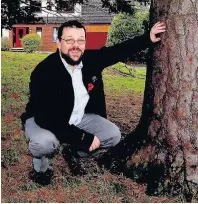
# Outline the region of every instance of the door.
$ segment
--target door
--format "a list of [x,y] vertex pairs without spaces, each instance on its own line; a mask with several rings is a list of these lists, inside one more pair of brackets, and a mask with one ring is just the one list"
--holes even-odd
[[22,44],[21,39],[22,39],[25,34],[26,36],[26,31],[27,31],[26,27],[16,27],[16,46],[14,47],[18,48],[22,48]]

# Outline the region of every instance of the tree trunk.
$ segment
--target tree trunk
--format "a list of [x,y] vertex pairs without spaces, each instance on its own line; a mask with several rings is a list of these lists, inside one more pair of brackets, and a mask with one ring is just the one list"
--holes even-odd
[[151,139],[150,144],[140,150],[137,154],[133,155],[129,165],[135,167],[143,165],[149,167],[149,179],[148,188],[154,193],[159,193],[180,194],[187,202],[198,200],[198,0],[152,0],[150,18],[152,25],[158,21],[165,21],[167,28],[167,32],[161,35],[162,41],[152,49],[147,68],[147,75],[143,106],[140,127],[146,127],[147,131],[147,136]]
[[161,35],[161,41],[153,46],[149,51],[149,57],[147,65],[147,72],[143,106],[140,122],[135,131],[130,134],[113,149],[103,156],[101,160],[104,165],[115,173],[123,172],[127,175],[140,181],[147,182],[147,190],[149,194],[158,194],[179,195],[186,202],[198,201],[198,0],[151,0],[150,18],[151,28],[156,22],[161,21],[165,22],[167,28],[165,33]]

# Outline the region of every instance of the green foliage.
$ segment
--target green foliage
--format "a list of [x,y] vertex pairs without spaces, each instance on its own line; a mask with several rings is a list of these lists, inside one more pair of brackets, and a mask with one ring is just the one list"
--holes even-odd
[[[149,12],[147,11],[144,12],[140,10],[136,10],[136,12],[132,15],[125,13],[120,13],[115,16],[111,25],[108,33],[108,37],[106,45],[109,46],[116,45],[114,44],[120,43],[124,41],[132,38],[136,36],[140,35],[144,33],[148,26]],[[145,51],[140,52],[142,53],[136,54],[137,55],[132,58],[128,60],[132,61],[143,62],[145,61]]]
[[42,43],[42,41],[39,35],[37,34],[27,34],[29,35],[25,35],[22,39],[22,43],[23,47],[26,52],[31,53],[37,51],[39,51],[41,47]]
[[7,37],[3,37],[2,39],[1,37],[1,50],[4,51],[8,51],[11,47],[11,42]]
[[19,5],[23,2],[20,0],[9,1],[7,0],[2,0],[1,3],[1,24],[2,28],[6,28],[8,29],[12,28],[12,25],[15,24],[26,24],[30,22],[36,22],[42,19],[41,17],[37,17],[35,13],[39,11],[37,6],[37,1],[33,0],[26,0],[24,6]]
[[119,43],[123,41],[134,37],[135,36],[143,33],[143,27],[141,23],[133,16],[135,15],[131,15],[123,13],[119,13],[119,14],[115,16],[109,30],[108,35],[107,46],[111,46],[115,44]]

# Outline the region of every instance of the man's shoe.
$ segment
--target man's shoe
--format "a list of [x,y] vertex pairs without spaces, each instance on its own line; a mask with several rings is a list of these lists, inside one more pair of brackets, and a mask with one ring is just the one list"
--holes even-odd
[[44,172],[37,172],[33,169],[29,174],[29,178],[36,183],[43,186],[48,185],[50,184],[53,176],[53,171],[52,169],[48,169]]

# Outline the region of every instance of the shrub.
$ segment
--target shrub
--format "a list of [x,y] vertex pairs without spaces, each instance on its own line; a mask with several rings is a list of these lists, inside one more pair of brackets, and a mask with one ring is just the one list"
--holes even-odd
[[[148,20],[149,14],[147,11],[145,12],[136,11],[133,15],[131,15],[124,13],[120,13],[115,16],[111,25],[108,33],[108,37],[106,45],[109,46],[116,45],[114,44],[120,43],[126,40],[130,39],[134,37],[142,34],[147,30],[148,24]],[[145,62],[145,56],[146,52],[144,51],[143,51],[128,59],[131,61],[142,62],[140,63]]]
[[1,50],[4,51],[8,51],[11,47],[11,42],[7,37],[3,37],[2,39],[1,37]]
[[37,34],[29,34],[25,35],[22,39],[22,43],[24,51],[28,52],[29,53],[36,52],[34,51],[39,51],[41,47],[42,43],[42,41],[39,35]]

